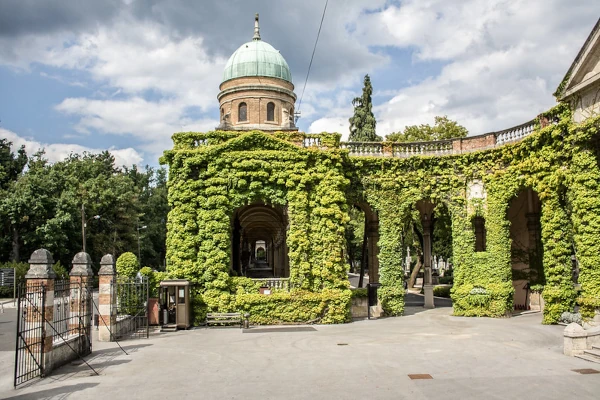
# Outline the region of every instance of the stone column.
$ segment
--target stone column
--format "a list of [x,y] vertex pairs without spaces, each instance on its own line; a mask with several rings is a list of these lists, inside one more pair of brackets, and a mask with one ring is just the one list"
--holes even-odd
[[[93,276],[92,263],[91,258],[88,253],[80,252],[75,255],[72,262],[72,269],[70,273],[71,305],[71,311],[70,328],[71,332],[78,332],[80,339],[87,338],[88,341],[91,324],[91,317],[92,313],[90,297],[92,296],[91,283]],[[83,355],[89,354],[89,342],[82,343]]]
[[424,303],[424,308],[434,308],[433,289],[431,272],[431,221],[434,207],[432,203],[428,201],[419,201],[417,204],[417,208],[420,212],[423,229],[423,240],[424,274],[424,292],[425,296]]
[[43,339],[43,347],[41,364],[42,370],[42,376],[48,373],[53,369],[52,353],[54,332],[52,328],[54,308],[54,283],[56,275],[52,268],[54,261],[50,252],[45,249],[39,249],[33,252],[29,261],[30,267],[25,277],[26,281],[26,290],[29,294],[38,292],[40,286],[44,286],[45,290],[44,297],[36,296],[29,296],[31,303],[27,300],[22,304],[29,308],[26,319],[29,329],[33,329],[41,326],[42,337],[32,337],[29,344],[32,345]]
[[114,257],[110,254],[103,256],[100,263],[99,278],[99,304],[98,308],[99,314],[99,328],[98,337],[99,341],[113,341],[111,332],[116,324],[116,302],[117,298],[116,293],[113,293],[112,287],[116,277],[116,271]]
[[369,283],[379,283],[379,261],[378,257],[379,251],[378,243],[379,239],[379,223],[376,219],[376,221],[370,221],[367,226],[368,231],[367,232],[368,253],[369,261],[368,259],[369,273]]

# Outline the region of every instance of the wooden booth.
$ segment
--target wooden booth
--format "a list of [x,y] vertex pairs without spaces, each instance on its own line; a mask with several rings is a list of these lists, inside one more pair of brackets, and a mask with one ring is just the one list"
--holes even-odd
[[190,314],[191,308],[189,292],[189,281],[179,279],[177,280],[166,280],[160,282],[160,300],[162,312],[162,324],[163,330],[188,329],[190,326]]

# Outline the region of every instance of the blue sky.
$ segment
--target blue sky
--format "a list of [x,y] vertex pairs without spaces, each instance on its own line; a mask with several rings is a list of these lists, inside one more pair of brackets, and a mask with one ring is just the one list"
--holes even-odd
[[[260,12],[261,37],[279,50],[289,63],[298,96],[300,96],[325,0],[282,1],[107,0],[101,1],[2,0],[0,6],[0,136],[27,147],[29,154],[43,146],[50,161],[57,161],[72,152],[111,150],[120,164],[157,164],[159,155],[171,146],[171,133],[183,130],[208,131],[218,125],[218,88],[225,63],[234,50],[252,37],[254,12]],[[347,137],[352,98],[360,94],[364,74],[371,74],[378,133],[384,135],[413,124],[432,123],[435,115],[446,115],[467,127],[471,135],[499,130],[525,122],[556,103],[552,95],[598,18],[596,1],[540,0],[432,0],[390,1],[330,0],[298,121],[301,130],[308,132],[337,131]]]

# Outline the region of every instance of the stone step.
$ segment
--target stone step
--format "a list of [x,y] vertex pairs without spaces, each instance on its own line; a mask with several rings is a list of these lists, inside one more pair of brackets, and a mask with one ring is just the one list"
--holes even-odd
[[600,346],[598,346],[592,345],[592,349],[595,350],[600,350]]
[[575,357],[591,362],[595,362],[594,363],[600,364],[600,359],[595,356],[592,356],[584,354],[576,354]]
[[600,362],[600,349],[593,349],[591,350],[584,350],[584,354],[594,357],[597,357]]

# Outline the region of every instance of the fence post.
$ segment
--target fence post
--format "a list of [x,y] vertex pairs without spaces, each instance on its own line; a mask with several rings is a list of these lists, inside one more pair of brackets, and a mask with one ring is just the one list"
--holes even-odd
[[[41,343],[42,348],[40,365],[42,370],[41,372],[42,376],[48,374],[52,369],[53,331],[51,325],[53,323],[54,311],[54,283],[56,275],[53,269],[53,265],[54,261],[50,252],[45,249],[39,249],[33,252],[29,260],[30,268],[25,276],[26,282],[26,297],[30,292],[35,293],[41,284],[45,289],[43,298],[34,295],[30,296],[32,302],[31,307],[33,310],[27,314],[27,322],[30,327],[41,326],[41,337],[31,337],[31,343]],[[40,332],[37,328],[34,332]]]
[[98,337],[99,341],[111,341],[112,339],[111,330],[116,326],[116,293],[113,293],[112,286],[116,278],[116,271],[114,259],[111,254],[107,254],[102,257],[100,264],[101,266],[99,272],[99,312],[100,316],[99,321],[99,332]]
[[91,257],[85,252],[79,252],[74,257],[72,261],[72,268],[70,272],[70,304],[71,306],[70,331],[75,332],[79,335],[79,346],[80,355],[84,356],[90,353],[90,337],[91,316],[92,312],[89,297],[92,295],[91,290],[91,281],[93,274]]

